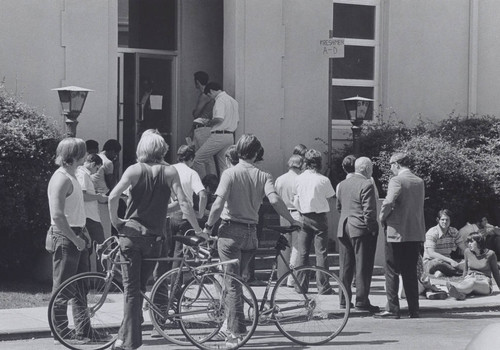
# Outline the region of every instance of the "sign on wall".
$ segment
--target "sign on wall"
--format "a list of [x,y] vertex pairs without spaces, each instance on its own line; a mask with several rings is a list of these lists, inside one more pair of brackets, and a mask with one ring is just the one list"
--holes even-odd
[[331,58],[343,58],[344,56],[344,39],[342,38],[329,38],[331,39],[327,39],[321,40],[319,41],[321,54],[326,57]]

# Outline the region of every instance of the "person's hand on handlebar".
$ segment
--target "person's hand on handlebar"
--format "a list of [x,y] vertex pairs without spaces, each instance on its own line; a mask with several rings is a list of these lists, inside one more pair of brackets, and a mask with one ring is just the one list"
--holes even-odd
[[203,238],[207,241],[208,241],[210,237],[209,236],[205,231],[206,230],[200,230],[199,232],[195,232],[195,235]]

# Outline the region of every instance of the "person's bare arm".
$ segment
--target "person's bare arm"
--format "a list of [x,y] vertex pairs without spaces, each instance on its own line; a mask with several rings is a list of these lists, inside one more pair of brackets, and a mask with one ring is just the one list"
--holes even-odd
[[135,166],[130,166],[124,173],[122,177],[118,183],[111,192],[108,197],[108,205],[111,222],[115,228],[117,228],[125,223],[128,220],[124,220],[118,217],[118,208],[120,196],[132,185],[135,185],[140,174]]
[[204,214],[208,199],[207,195],[206,190],[201,190],[198,194],[199,198],[198,207],[198,211],[197,218],[199,219],[203,218]]
[[268,198],[270,203],[279,215],[286,219],[288,222],[289,220],[290,225],[297,226],[301,226],[300,222],[294,220],[287,208],[281,197],[275,192],[268,194]]
[[427,255],[431,258],[440,260],[448,263],[454,267],[456,267],[459,263],[449,257],[447,257],[435,251],[435,249],[431,247],[426,247],[425,250],[426,248]]

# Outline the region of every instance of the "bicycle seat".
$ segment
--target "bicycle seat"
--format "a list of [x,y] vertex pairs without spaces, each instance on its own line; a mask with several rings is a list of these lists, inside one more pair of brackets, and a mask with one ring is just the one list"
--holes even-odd
[[289,233],[299,230],[301,228],[298,226],[276,226],[273,225],[269,226],[265,226],[269,229],[282,233],[282,234]]
[[206,241],[205,240],[203,237],[195,236],[183,236],[177,235],[173,237],[174,242],[175,241],[177,241],[188,246],[192,247],[197,246],[202,243]]

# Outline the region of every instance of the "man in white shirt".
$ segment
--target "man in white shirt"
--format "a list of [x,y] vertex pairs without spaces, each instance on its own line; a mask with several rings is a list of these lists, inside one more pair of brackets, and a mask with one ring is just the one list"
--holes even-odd
[[[78,166],[76,173],[76,177],[81,186],[83,193],[86,218],[86,223],[85,225],[93,242],[102,243],[104,240],[104,233],[100,218],[98,207],[98,203],[107,203],[107,195],[100,193],[96,193],[94,185],[91,179],[91,175],[96,173],[98,169],[102,167],[102,159],[96,154],[88,154],[85,159],[83,166]],[[96,257],[93,252],[90,258],[93,270],[102,270],[96,262]]]
[[[293,204],[295,183],[296,179],[301,172],[303,162],[303,158],[299,155],[293,154],[288,161],[288,172],[278,177],[275,182],[275,186],[277,193],[281,196],[291,215],[295,220],[300,221],[300,214]],[[298,241],[297,239],[300,231],[299,230],[286,234],[291,248],[286,250],[284,253],[285,258],[289,258],[289,264],[290,268],[297,267],[298,249]],[[288,286],[292,287],[294,283],[293,277],[290,275],[287,281]],[[284,218],[280,217],[280,225],[286,226],[287,222]]]
[[[311,243],[314,240],[316,259],[316,265],[323,267],[328,270],[327,252],[328,242],[328,237],[327,214],[330,210],[329,201],[335,194],[334,190],[329,179],[319,172],[322,165],[322,157],[320,152],[313,149],[309,149],[304,156],[305,166],[305,171],[296,178],[295,191],[295,198],[294,205],[299,211],[302,217],[303,229],[298,236],[298,247],[299,251],[297,264],[298,266],[307,265],[310,251]],[[326,281],[322,280],[317,275],[318,288],[322,294],[332,294],[333,291]],[[308,290],[308,276],[299,273],[298,278],[301,284],[300,287],[304,290]]]
[[205,163],[213,161],[213,157],[216,157],[217,164],[219,175],[226,169],[225,156],[225,152],[228,147],[234,143],[234,133],[238,125],[239,119],[238,102],[226,93],[218,83],[210,82],[205,86],[205,94],[215,100],[213,111],[213,116],[207,125],[212,127],[210,136],[207,140],[196,152],[193,168],[197,171],[202,179],[206,174],[206,168]]

